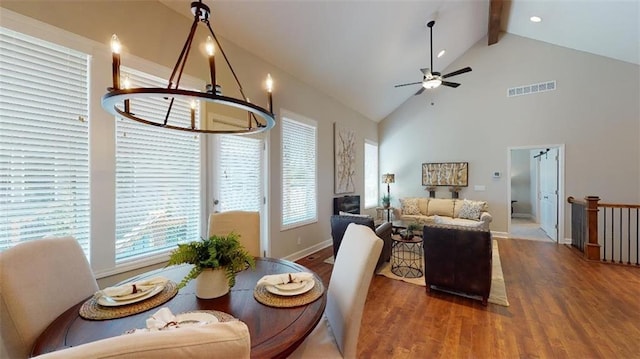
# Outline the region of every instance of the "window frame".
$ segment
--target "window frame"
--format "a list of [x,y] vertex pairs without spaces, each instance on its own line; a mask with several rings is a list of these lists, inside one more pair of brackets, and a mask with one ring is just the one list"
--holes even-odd
[[[364,209],[368,209],[375,208],[379,206],[380,197],[379,166],[379,146],[377,142],[365,138],[363,147],[364,159],[364,187],[363,191],[364,195]],[[367,202],[367,190],[368,186],[367,181],[367,174],[368,172],[366,164],[367,164],[367,146],[374,146],[376,151],[375,166],[374,176],[372,177],[375,182],[371,184],[372,188],[375,188],[375,200],[372,204]]]
[[[304,226],[318,222],[318,137],[318,122],[314,120],[298,114],[285,110],[281,110],[281,114],[280,118],[281,122],[281,129],[280,133],[281,137],[281,142],[280,175],[282,187],[280,206],[281,211],[280,216],[280,229],[283,231]],[[284,185],[285,181],[284,177],[285,167],[284,161],[285,143],[284,139],[285,121],[291,121],[306,126],[314,128],[314,145],[313,152],[315,153],[314,174],[314,179],[313,184],[315,192],[313,195],[314,201],[314,214],[312,218],[306,218],[302,220],[285,224],[284,222],[285,218],[284,203],[285,198],[284,193],[285,190]]]

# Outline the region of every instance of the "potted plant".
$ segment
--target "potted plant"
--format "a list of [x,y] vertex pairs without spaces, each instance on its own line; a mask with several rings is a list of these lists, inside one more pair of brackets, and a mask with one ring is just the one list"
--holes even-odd
[[225,236],[212,236],[208,239],[203,239],[184,244],[178,244],[178,248],[171,253],[167,266],[188,263],[194,266],[179,284],[177,288],[182,288],[193,279],[197,279],[196,296],[204,299],[215,298],[228,293],[229,289],[235,285],[235,277],[236,273],[249,267],[255,268],[255,259],[249,254],[239,241],[239,235],[233,232]]
[[382,196],[382,202],[383,206],[385,209],[390,207],[390,202],[391,198],[390,195],[386,194]]
[[408,240],[412,239],[414,237],[415,233],[413,232],[418,231],[419,231],[420,227],[419,224],[415,223],[410,223],[407,227],[406,231],[405,232],[405,239]]

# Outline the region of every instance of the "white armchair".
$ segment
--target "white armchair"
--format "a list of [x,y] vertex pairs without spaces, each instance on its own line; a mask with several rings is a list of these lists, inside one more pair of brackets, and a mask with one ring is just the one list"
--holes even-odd
[[245,323],[238,321],[214,323],[203,326],[196,326],[165,330],[122,335],[93,342],[37,356],[38,359],[83,359],[87,358],[98,359],[106,358],[133,359],[171,359],[175,358],[210,359],[225,359],[229,358],[240,359],[249,358],[251,346],[248,328]]
[[27,358],[37,338],[51,322],[70,307],[91,296],[98,290],[98,286],[82,248],[73,237],[47,238],[21,243],[0,253],[0,332],[5,353],[10,358]]

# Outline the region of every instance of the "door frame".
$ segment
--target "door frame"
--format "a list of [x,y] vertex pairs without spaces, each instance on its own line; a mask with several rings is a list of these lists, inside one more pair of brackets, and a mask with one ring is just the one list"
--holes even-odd
[[[558,238],[557,243],[571,243],[565,236],[565,204],[564,200],[565,196],[565,144],[543,144],[541,145],[511,146],[507,147],[507,200],[505,204],[507,216],[507,234],[511,232],[511,171],[511,152],[514,150],[530,150],[552,148],[558,148],[558,201],[557,205],[558,221]],[[539,206],[539,201],[536,197],[536,205]],[[536,216],[539,216],[539,208],[536,212]],[[536,184],[536,186],[539,186],[539,179]]]
[[[246,136],[261,139],[263,144],[262,159],[262,172],[263,170],[262,185],[263,199],[260,212],[260,247],[261,255],[265,257],[271,256],[271,244],[269,232],[269,218],[270,184],[269,180],[270,176],[270,157],[269,153],[270,145],[270,133],[253,135],[244,135]],[[211,164],[215,158],[215,154],[216,142],[215,135],[206,136],[204,151],[206,154],[206,172],[205,184],[206,204],[202,207],[206,209],[206,213],[202,214],[203,219],[202,228],[203,237],[207,236],[208,232],[209,214],[215,212],[214,197],[215,191],[213,181],[214,183],[215,170]]]

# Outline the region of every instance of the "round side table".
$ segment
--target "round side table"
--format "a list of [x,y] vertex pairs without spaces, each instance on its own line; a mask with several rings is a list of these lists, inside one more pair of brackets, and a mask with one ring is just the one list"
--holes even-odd
[[423,239],[419,236],[414,235],[411,239],[405,239],[399,235],[392,235],[391,272],[396,275],[407,278],[417,278],[423,276],[423,259]]

